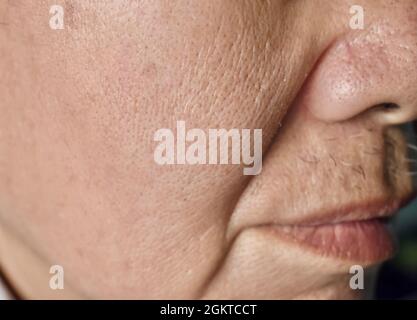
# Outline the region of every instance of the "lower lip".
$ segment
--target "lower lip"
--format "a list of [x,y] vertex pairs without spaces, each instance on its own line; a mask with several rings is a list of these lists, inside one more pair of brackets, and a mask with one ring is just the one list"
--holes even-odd
[[333,257],[340,259],[365,263],[373,263],[384,260],[392,256],[394,251],[393,239],[387,227],[381,220],[376,219],[372,220],[347,222],[314,226],[275,226],[271,229],[281,237],[311,249],[318,254]]

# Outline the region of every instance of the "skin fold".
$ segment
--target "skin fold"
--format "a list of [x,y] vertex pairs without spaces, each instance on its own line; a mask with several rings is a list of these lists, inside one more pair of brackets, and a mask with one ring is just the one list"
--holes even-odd
[[[417,2],[413,0],[384,1],[312,0],[174,0],[105,0],[18,0],[1,2],[0,11],[0,267],[23,298],[125,298],[129,299],[264,298],[352,298],[355,294],[349,287],[349,267],[356,262],[321,255],[271,235],[262,225],[297,223],[325,211],[336,211],[355,203],[368,203],[385,198],[396,200],[412,191],[405,158],[406,144],[395,126],[417,118]],[[153,161],[154,132],[161,128],[175,128],[176,120],[184,120],[189,128],[261,128],[263,132],[263,170],[259,176],[244,176],[240,165],[158,165]],[[50,265],[62,265],[65,270],[65,290],[51,290],[48,285]],[[65,30],[51,30],[49,8],[58,2],[65,8]],[[349,29],[351,5],[362,5],[365,13],[365,29]],[[374,106],[389,102],[400,107],[389,111]]]

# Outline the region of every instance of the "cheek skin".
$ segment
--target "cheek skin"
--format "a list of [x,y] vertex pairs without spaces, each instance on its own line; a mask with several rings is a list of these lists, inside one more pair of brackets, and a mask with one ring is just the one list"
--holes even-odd
[[51,32],[41,18],[53,1],[43,1],[41,6],[21,3],[17,16],[36,16],[23,26],[15,26],[16,41],[3,34],[0,43],[8,43],[15,54],[6,54],[0,66],[6,80],[15,89],[11,90],[1,83],[0,93],[4,99],[1,108],[0,154],[9,155],[0,164],[1,221],[19,234],[48,265],[56,263],[65,265],[68,282],[82,295],[104,298],[192,298],[200,295],[206,281],[217,267],[225,252],[226,226],[232,210],[248,181],[242,174],[242,168],[230,166],[182,167],[160,167],[153,162],[153,133],[160,128],[174,128],[176,119],[185,120],[188,128],[263,128],[265,151],[270,144],[290,104],[322,49],[331,40],[329,35],[310,37],[305,20],[314,25],[314,21],[298,14],[301,4],[309,12],[309,5],[294,1],[277,1],[273,3],[232,1],[182,2],[172,5],[168,2],[147,2],[138,9],[134,1],[113,7],[98,1],[91,6],[82,1],[69,1],[68,30],[60,34]]

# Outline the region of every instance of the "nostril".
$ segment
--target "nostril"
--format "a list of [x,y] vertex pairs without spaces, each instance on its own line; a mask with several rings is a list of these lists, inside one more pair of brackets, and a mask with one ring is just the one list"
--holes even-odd
[[417,108],[413,107],[413,105],[406,102],[402,104],[390,103],[385,103],[379,104],[370,109],[376,111],[375,114],[384,124],[389,125],[394,125],[408,123],[413,122],[413,120],[417,119]]
[[389,115],[387,114],[397,113],[395,112],[401,109],[401,108],[398,104],[394,103],[386,102],[388,103],[381,103],[376,105],[372,108],[370,110],[379,114],[384,114]]
[[403,123],[409,122],[412,120],[408,114],[408,108],[404,107],[399,104],[390,102],[387,102],[378,104],[368,110],[374,113],[377,117],[381,119],[382,122],[388,125],[402,124]]
[[392,103],[383,103],[379,105],[378,104],[377,108],[381,109],[386,112],[389,112],[400,109],[400,106],[398,104]]

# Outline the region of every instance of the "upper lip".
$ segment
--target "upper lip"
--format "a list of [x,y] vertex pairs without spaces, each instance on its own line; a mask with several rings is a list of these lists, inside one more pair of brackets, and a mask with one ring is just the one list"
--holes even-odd
[[[269,160],[275,165],[265,164],[263,174],[257,178],[259,183],[251,183],[240,197],[231,214],[226,233],[227,242],[231,243],[245,230],[265,227],[302,226],[315,226],[374,220],[390,217],[411,200],[416,193],[411,182],[406,174],[407,166],[403,163],[405,148],[405,140],[400,136],[398,131],[380,131],[370,131],[357,155],[349,159],[349,166],[340,165],[332,175],[327,185],[323,171],[327,165],[333,165],[330,160],[311,164],[300,161],[300,167],[295,168],[293,178],[292,171],[287,172],[287,167],[291,167],[291,164],[282,165],[278,162],[286,158],[279,157],[278,153],[271,153]],[[358,165],[366,172],[365,176],[349,176],[349,169]],[[378,147],[378,152],[362,156],[360,151],[366,151],[368,144],[373,146],[373,150]],[[303,175],[309,173],[301,189],[296,188],[299,182],[297,174]],[[285,177],[283,187],[277,182],[284,173]],[[347,153],[342,151],[337,159],[342,159]],[[331,146],[325,148],[330,155]],[[324,150],[322,159],[326,159],[325,154]],[[286,184],[290,188],[287,194]],[[288,132],[284,130],[283,135]]]
[[[266,227],[278,227],[282,226],[307,227],[319,227],[325,225],[333,225],[352,222],[357,222],[370,220],[387,218],[393,216],[399,209],[403,207],[415,197],[417,193],[414,191],[413,193],[405,195],[401,197],[393,198],[370,198],[375,200],[352,203],[352,202],[336,207],[329,207],[324,210],[322,209],[315,212],[311,212],[308,216],[298,217],[291,221],[283,222],[272,221],[263,223],[254,224],[251,228]],[[244,228],[239,228],[229,233],[228,237],[232,239]]]
[[393,216],[398,210],[406,205],[415,196],[413,195],[408,195],[401,198],[391,199],[382,199],[370,200],[360,203],[350,203],[342,206],[335,210],[322,211],[316,214],[312,214],[308,217],[304,217],[302,221],[294,223],[291,225],[306,226],[317,226],[327,224],[334,224],[358,221],[387,218]]

